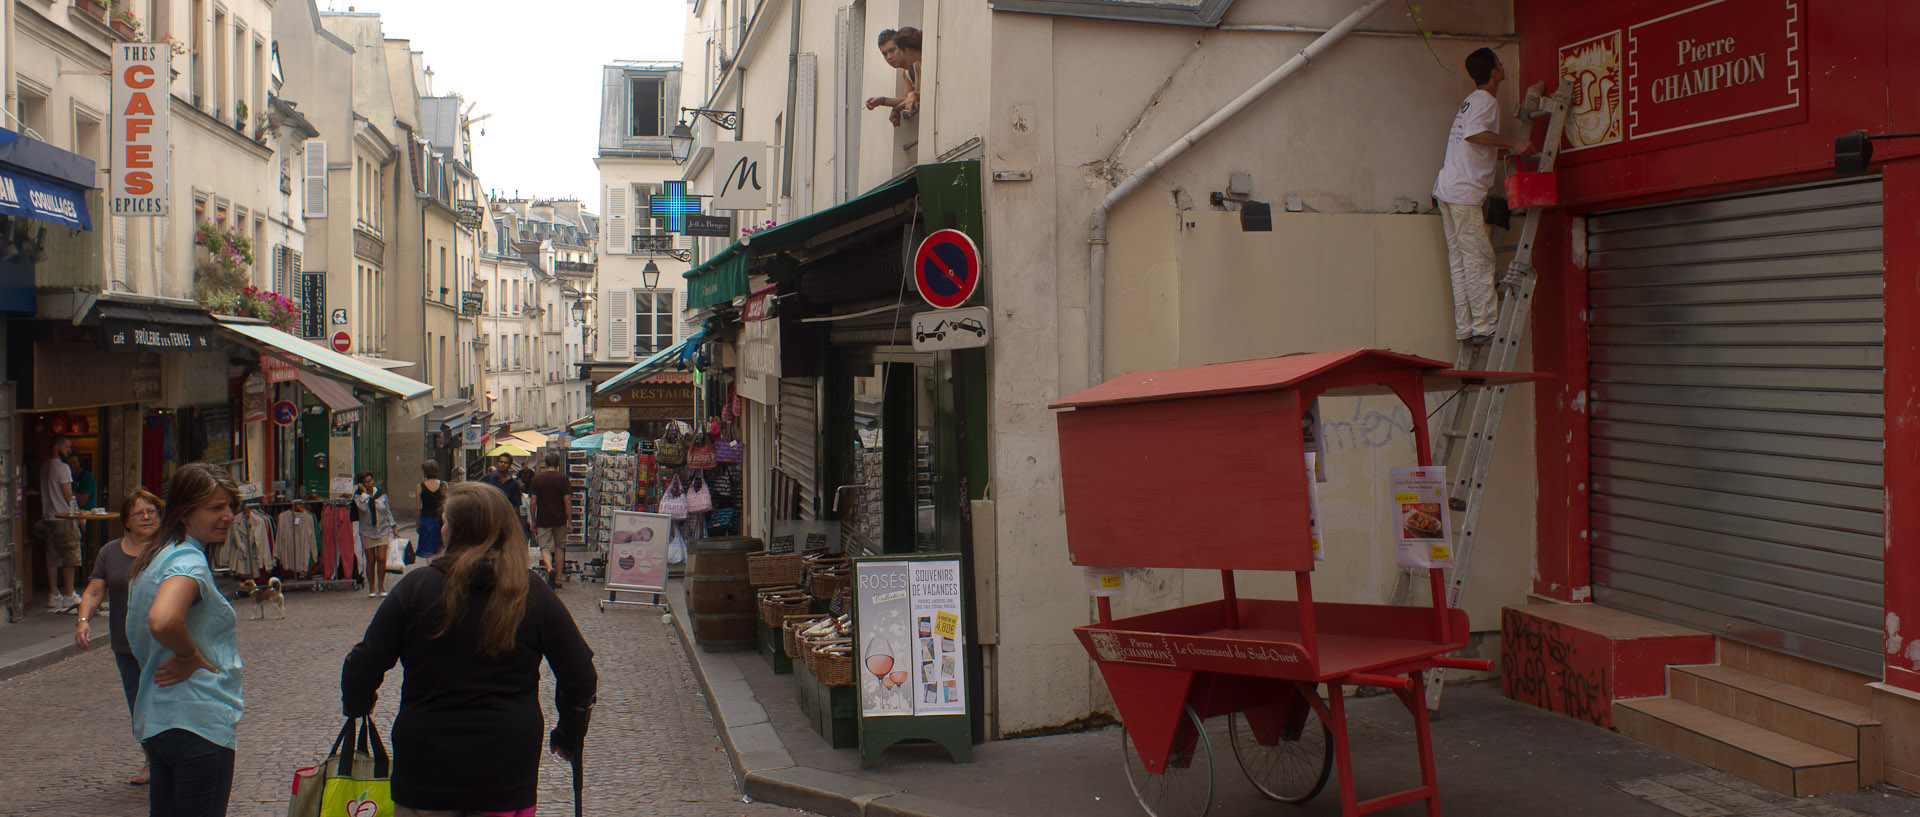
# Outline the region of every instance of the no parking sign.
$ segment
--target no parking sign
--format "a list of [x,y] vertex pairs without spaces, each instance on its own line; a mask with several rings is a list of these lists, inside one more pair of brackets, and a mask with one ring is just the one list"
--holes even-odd
[[913,273],[918,291],[931,306],[943,309],[958,307],[973,295],[979,285],[980,269],[978,250],[971,238],[958,230],[942,229],[931,234],[923,241],[915,255]]

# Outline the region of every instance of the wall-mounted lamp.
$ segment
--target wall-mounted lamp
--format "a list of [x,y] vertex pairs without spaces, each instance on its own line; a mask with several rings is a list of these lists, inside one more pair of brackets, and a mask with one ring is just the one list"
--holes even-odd
[[1920,137],[1920,133],[1902,133],[1870,135],[1865,130],[1857,130],[1835,137],[1835,150],[1834,169],[1837,175],[1852,175],[1866,172],[1873,156],[1872,140]]
[[675,127],[671,130],[669,136],[671,156],[677,164],[685,162],[691,155],[695,139],[686,117],[690,113],[697,117],[704,117],[725,130],[736,130],[738,125],[738,115],[736,111],[696,108],[681,108],[681,116]]
[[644,289],[652,290],[657,289],[661,275],[661,271],[657,264],[653,261],[649,260],[642,269],[642,276]]

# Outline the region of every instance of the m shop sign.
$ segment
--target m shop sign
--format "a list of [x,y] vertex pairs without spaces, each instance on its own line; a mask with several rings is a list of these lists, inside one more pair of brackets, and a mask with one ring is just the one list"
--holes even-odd
[[111,68],[113,104],[109,187],[106,194],[110,214],[124,216],[158,216],[167,214],[168,193],[167,160],[168,130],[170,123],[171,48],[163,43],[116,43]]

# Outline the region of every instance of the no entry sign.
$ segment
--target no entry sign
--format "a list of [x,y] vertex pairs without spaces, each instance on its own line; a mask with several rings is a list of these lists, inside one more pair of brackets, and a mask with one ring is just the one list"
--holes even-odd
[[969,300],[978,287],[980,275],[979,257],[976,245],[967,235],[957,230],[943,229],[931,234],[922,242],[915,256],[913,273],[917,288],[927,303],[937,308],[945,309],[957,307]]
[[349,334],[345,331],[338,331],[332,337],[332,347],[334,351],[341,353],[347,353],[351,347],[351,339]]

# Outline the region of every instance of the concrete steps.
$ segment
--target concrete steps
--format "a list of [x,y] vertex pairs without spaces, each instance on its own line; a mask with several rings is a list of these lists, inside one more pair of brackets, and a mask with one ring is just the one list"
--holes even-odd
[[1667,695],[1613,702],[1613,722],[1620,733],[1795,797],[1854,791],[1883,780],[1882,728],[1869,709],[1867,678],[1798,658],[1721,639],[1718,664],[1667,667]]

